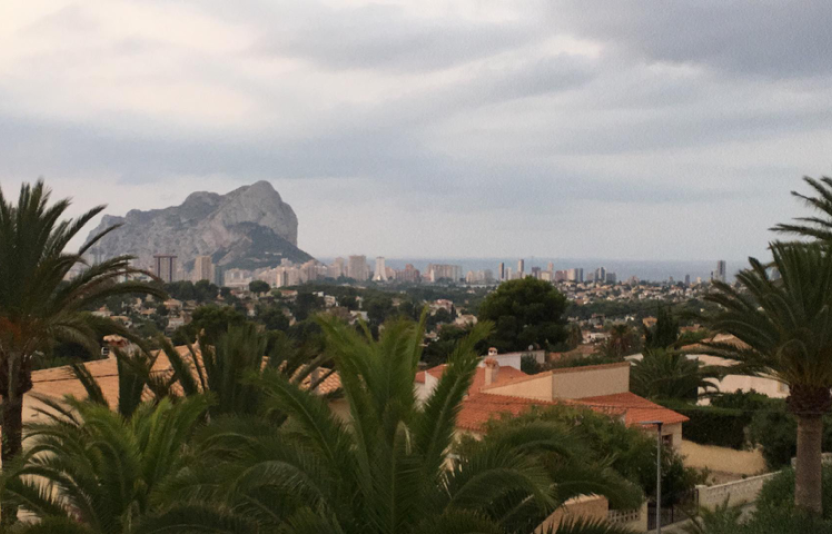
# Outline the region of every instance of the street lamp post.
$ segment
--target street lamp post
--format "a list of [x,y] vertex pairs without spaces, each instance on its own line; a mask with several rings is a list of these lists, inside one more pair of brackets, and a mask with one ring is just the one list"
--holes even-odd
[[656,490],[656,534],[661,534],[661,474],[662,476],[661,465],[662,439],[662,431],[663,421],[645,421],[640,423],[641,425],[648,426],[656,426],[657,430],[657,472],[656,479],[657,483]]

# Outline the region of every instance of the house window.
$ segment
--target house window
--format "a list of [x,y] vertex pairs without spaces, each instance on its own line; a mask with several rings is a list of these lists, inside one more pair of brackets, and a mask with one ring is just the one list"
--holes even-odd
[[673,435],[671,434],[666,434],[662,436],[663,443],[666,445],[671,446],[673,445]]

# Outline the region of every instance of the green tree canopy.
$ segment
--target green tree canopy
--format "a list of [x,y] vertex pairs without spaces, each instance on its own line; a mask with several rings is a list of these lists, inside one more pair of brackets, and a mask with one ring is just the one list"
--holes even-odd
[[256,294],[260,294],[269,293],[271,286],[267,282],[260,280],[254,280],[249,283],[249,292]]
[[194,288],[196,300],[201,303],[203,302],[212,301],[216,299],[220,289],[214,284],[205,279],[197,281],[194,285]]
[[288,331],[291,322],[284,312],[283,308],[276,305],[261,307],[257,315],[257,320],[264,325],[267,330],[272,331]]
[[[646,433],[641,429],[626,426],[623,422],[582,407],[556,406],[543,409],[535,409],[516,417],[492,420],[487,426],[489,432],[503,428],[522,427],[531,423],[547,423],[567,427],[573,439],[581,444],[584,461],[590,464],[608,462],[609,467],[620,476],[638,486],[646,497],[656,498],[656,443],[654,434]],[[680,502],[696,484],[704,483],[704,474],[694,469],[685,467],[681,456],[674,451],[672,446],[666,445],[662,453],[662,468],[663,506],[669,506]],[[618,508],[625,508],[633,504],[623,500],[611,503]]]
[[645,349],[664,349],[673,346],[677,341],[679,337],[679,323],[667,306],[659,306],[657,313],[657,323],[652,327],[648,329],[645,325],[644,332],[645,341],[644,344]]
[[196,335],[203,335],[209,340],[214,340],[218,339],[220,335],[227,332],[230,326],[240,325],[244,324],[247,320],[245,316],[234,308],[229,306],[219,306],[214,304],[197,307],[192,314],[192,321],[189,326],[192,332]]
[[492,322],[497,326],[488,341],[499,350],[505,352],[526,350],[531,346],[549,349],[566,339],[565,321],[563,315],[567,305],[566,298],[549,282],[528,277],[524,279],[504,282],[495,291],[488,295],[480,306],[478,320]]

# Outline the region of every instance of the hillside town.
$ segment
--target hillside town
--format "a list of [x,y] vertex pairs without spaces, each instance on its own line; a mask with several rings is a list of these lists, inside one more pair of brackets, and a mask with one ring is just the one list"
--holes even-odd
[[6,0],[0,4],[0,534],[832,534],[832,125],[832,4],[829,0],[723,1],[288,0],[267,1]]

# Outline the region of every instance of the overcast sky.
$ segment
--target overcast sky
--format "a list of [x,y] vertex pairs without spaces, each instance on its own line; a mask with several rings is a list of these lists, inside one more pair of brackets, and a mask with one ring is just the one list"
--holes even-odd
[[59,196],[74,196],[76,210],[107,202],[111,214],[178,204],[196,189],[223,192],[260,179],[270,180],[299,217],[299,246],[316,256],[360,253],[415,257],[543,256],[636,259],[738,259],[763,253],[772,224],[805,212],[788,195],[804,175],[832,174],[832,8],[830,0],[567,0],[235,1],[7,0],[0,4],[0,182],[5,193],[42,175]]

